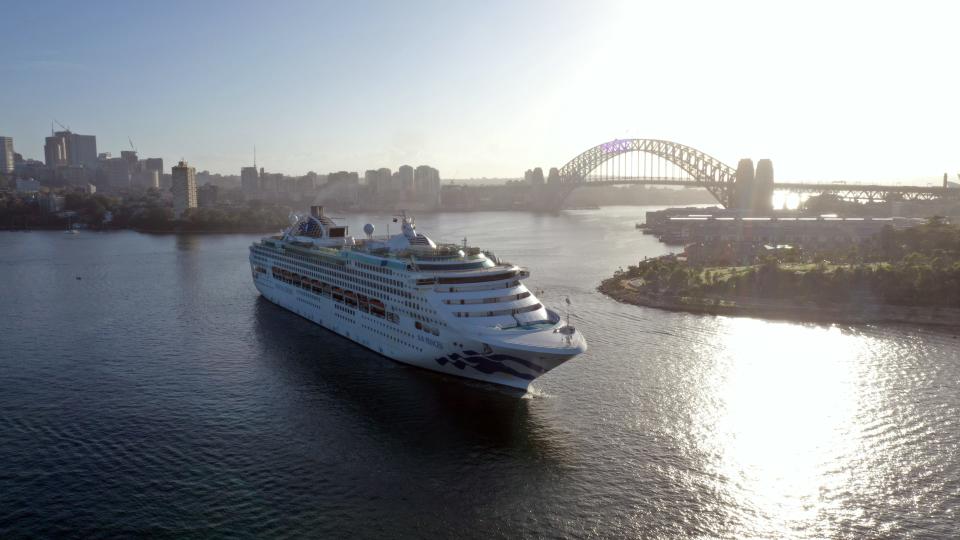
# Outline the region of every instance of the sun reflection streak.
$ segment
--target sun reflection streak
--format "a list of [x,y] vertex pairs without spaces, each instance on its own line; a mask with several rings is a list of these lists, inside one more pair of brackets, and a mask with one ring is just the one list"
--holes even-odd
[[796,534],[801,531],[816,534],[826,533],[816,519],[832,503],[827,496],[846,482],[845,471],[851,470],[842,462],[858,459],[858,380],[857,359],[863,348],[863,342],[839,329],[744,319],[723,319],[727,337],[717,359],[712,380],[706,380],[716,408],[703,416],[706,449],[715,457],[718,476],[725,479],[722,488],[749,510],[743,518],[749,534],[774,535]]

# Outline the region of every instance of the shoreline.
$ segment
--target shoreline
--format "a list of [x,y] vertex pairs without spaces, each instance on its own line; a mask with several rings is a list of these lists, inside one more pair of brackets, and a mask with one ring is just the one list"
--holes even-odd
[[668,311],[720,316],[748,317],[799,322],[850,324],[893,323],[960,328],[960,308],[874,304],[853,305],[849,304],[818,304],[814,302],[799,303],[787,300],[773,300],[749,297],[729,298],[696,298],[687,296],[650,294],[630,287],[625,283],[627,279],[615,276],[602,281],[597,290],[618,302]]
[[[277,228],[263,229],[254,228],[248,229],[232,229],[226,230],[208,229],[192,230],[164,229],[160,230],[129,228],[111,228],[87,228],[77,229],[78,232],[93,232],[97,233],[104,232],[113,232],[130,231],[145,234],[253,234],[268,234],[281,232]],[[22,228],[18,229],[8,228],[0,228],[0,232],[65,232],[64,228]]]

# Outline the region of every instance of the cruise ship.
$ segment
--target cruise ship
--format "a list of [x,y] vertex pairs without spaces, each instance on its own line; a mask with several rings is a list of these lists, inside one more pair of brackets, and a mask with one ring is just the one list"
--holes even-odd
[[322,207],[312,206],[309,215],[291,217],[292,225],[281,234],[264,238],[250,246],[250,263],[254,285],[266,299],[395,361],[442,373],[526,390],[533,380],[587,350],[586,339],[556,311],[546,308],[523,283],[529,271],[472,246],[437,243],[417,230],[414,219],[404,214],[395,218],[401,232],[375,238],[373,225],[364,225],[365,238],[353,238],[345,226],[324,215]]

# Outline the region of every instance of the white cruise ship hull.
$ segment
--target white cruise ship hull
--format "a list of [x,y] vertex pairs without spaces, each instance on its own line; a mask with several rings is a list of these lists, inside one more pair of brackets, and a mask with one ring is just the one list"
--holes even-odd
[[394,322],[293,285],[274,279],[270,274],[253,271],[254,283],[259,292],[268,300],[325,328],[395,361],[445,374],[526,390],[533,380],[585,350],[585,345],[572,347],[559,335],[554,335],[558,347],[535,347],[519,346],[493,339],[486,339],[482,342],[473,337],[462,336],[452,329],[445,328],[443,337],[438,338],[416,331],[414,320],[403,317]]

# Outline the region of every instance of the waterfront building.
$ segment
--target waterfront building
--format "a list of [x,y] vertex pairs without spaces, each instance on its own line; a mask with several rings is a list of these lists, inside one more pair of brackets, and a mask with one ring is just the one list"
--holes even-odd
[[218,186],[208,183],[198,188],[197,193],[197,203],[200,208],[210,208],[216,206],[218,200],[219,190]]
[[172,184],[171,189],[173,196],[173,210],[175,219],[181,219],[186,210],[197,207],[197,196],[196,173],[195,168],[189,166],[185,160],[181,160],[177,166],[172,167]]
[[39,198],[39,203],[41,210],[47,213],[55,213],[63,211],[65,204],[65,198],[64,196],[51,193],[47,193]]
[[[790,215],[755,217],[745,217],[735,212],[707,212],[697,209],[694,214],[674,215],[661,214],[648,222],[648,229],[666,243],[680,245],[711,242],[781,245],[808,247],[831,248],[843,245],[857,245],[879,234],[884,227],[891,226],[896,229],[908,228],[924,223],[922,218],[876,218]],[[658,212],[647,212],[650,217]]]
[[40,189],[40,182],[32,178],[27,179],[18,178],[16,181],[16,191],[20,193],[37,193]]
[[16,162],[12,136],[8,137],[0,136],[0,173],[11,173],[14,171]]

